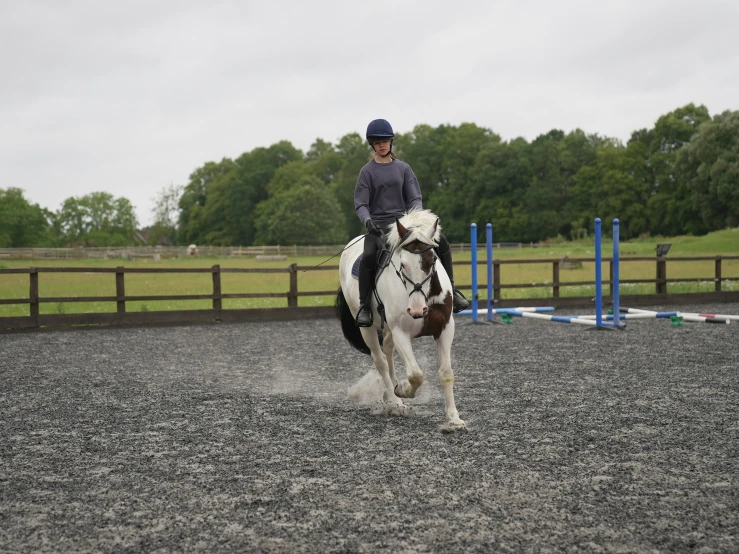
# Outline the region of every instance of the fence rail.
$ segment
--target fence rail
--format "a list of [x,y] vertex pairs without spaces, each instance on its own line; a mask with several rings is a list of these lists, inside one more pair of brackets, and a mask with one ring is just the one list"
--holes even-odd
[[[300,271],[337,271],[339,266],[305,267],[292,264],[285,268],[222,268],[219,264],[208,268],[126,268],[122,266],[111,268],[52,268],[40,267],[0,269],[0,276],[8,274],[27,274],[29,278],[29,297],[0,299],[0,305],[12,305],[25,304],[29,306],[30,316],[0,317],[0,329],[25,329],[49,326],[88,325],[138,325],[183,323],[305,319],[330,316],[334,310],[330,307],[298,307],[298,298],[304,296],[335,295],[337,290],[300,292],[298,278]],[[739,302],[739,291],[722,291],[722,282],[739,281],[739,277],[727,278],[722,275],[722,261],[727,260],[739,260],[739,256],[716,256],[712,257],[685,257],[663,258],[643,257],[621,258],[620,264],[648,261],[655,263],[655,279],[620,279],[621,283],[655,284],[655,293],[650,295],[621,295],[622,301],[637,300],[642,303],[662,303]],[[493,296],[498,307],[552,304],[558,307],[587,307],[592,305],[592,294],[585,297],[562,297],[561,290],[566,287],[595,285],[595,281],[562,281],[559,276],[563,259],[517,259],[513,260],[493,260]],[[155,295],[127,295],[125,291],[125,274],[206,273],[212,275],[212,292],[208,294]],[[40,297],[39,292],[39,275],[44,273],[108,273],[114,275],[116,291],[115,296]],[[285,273],[288,277],[288,287],[284,292],[234,293],[222,293],[221,276],[226,273]],[[506,265],[543,263],[552,265],[552,281],[541,283],[501,283],[501,267]],[[128,312],[126,303],[136,301],[163,301],[167,300],[211,300],[211,309],[166,311]],[[41,303],[109,302],[117,304],[115,313],[40,314]],[[713,275],[700,278],[672,279],[667,278],[667,263],[683,262],[714,261]],[[223,300],[244,298],[285,298],[286,308],[223,309]],[[501,299],[501,290],[514,288],[552,288],[552,296],[548,298]],[[708,293],[668,294],[669,283],[713,281],[715,291]],[[611,287],[613,277],[613,258],[603,258],[603,262],[609,264],[609,278],[601,284]],[[594,262],[593,258],[568,258],[566,262]],[[612,290],[603,296],[605,301],[609,300]],[[479,288],[484,291],[488,284],[480,283]],[[462,288],[469,288],[469,284],[457,284]],[[480,260],[477,265],[485,265],[488,261]],[[454,262],[456,266],[468,262]]]
[[[12,260],[107,259],[134,260],[144,258],[158,258],[162,259],[191,257],[188,246],[132,246],[130,247],[88,247],[66,248],[0,248],[0,260]],[[332,255],[342,250],[345,245],[312,245],[228,247],[206,246],[197,246],[197,256],[208,258],[234,258],[264,256],[291,256]],[[495,243],[495,248],[535,248],[547,245],[546,243]],[[470,243],[450,243],[453,252],[470,252]]]

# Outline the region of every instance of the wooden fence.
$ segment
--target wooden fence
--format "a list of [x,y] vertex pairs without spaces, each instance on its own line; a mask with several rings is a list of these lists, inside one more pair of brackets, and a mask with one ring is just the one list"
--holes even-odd
[[[304,271],[337,271],[339,266],[303,267],[293,264],[285,268],[221,268],[219,264],[208,268],[34,268],[0,269],[0,276],[8,274],[27,274],[29,278],[29,296],[25,298],[0,299],[0,305],[27,304],[31,315],[23,316],[0,317],[0,330],[37,329],[43,327],[84,325],[143,325],[282,320],[311,319],[333,316],[333,307],[298,307],[298,298],[302,296],[336,295],[336,291],[299,291],[298,274]],[[722,275],[722,261],[727,260],[739,260],[739,256],[718,256],[714,257],[675,257],[671,259],[647,257],[620,258],[620,264],[648,261],[655,263],[655,279],[620,279],[621,284],[652,283],[655,287],[654,294],[636,295],[621,295],[622,305],[630,302],[642,304],[694,304],[704,302],[739,302],[739,291],[722,291],[722,282],[739,281],[739,277],[727,278]],[[592,295],[576,297],[560,295],[564,287],[593,286],[595,281],[560,281],[561,259],[513,259],[509,260],[495,260],[493,266],[494,298],[498,307],[553,305],[557,307],[592,307]],[[126,294],[125,275],[142,273],[209,273],[212,277],[212,293],[199,294],[154,296]],[[114,275],[116,292],[114,296],[70,297],[40,297],[39,292],[39,276],[43,273],[109,273]],[[288,278],[287,291],[274,293],[222,293],[221,276],[225,273],[286,273]],[[501,283],[501,266],[516,264],[543,264],[552,265],[552,281],[544,283]],[[211,300],[211,308],[203,310],[129,312],[126,308],[127,301],[163,301],[167,300]],[[117,311],[108,313],[41,314],[39,308],[41,303],[62,303],[105,302],[115,303]],[[714,261],[714,275],[688,279],[667,279],[667,262],[708,261]],[[223,300],[245,298],[284,298],[287,306],[280,308],[246,309],[223,309]],[[501,290],[513,288],[552,288],[552,296],[548,298],[501,299]],[[714,290],[708,293],[668,294],[669,283],[702,282],[714,282]],[[602,283],[610,288],[613,276],[613,260],[604,257],[602,262],[610,264],[609,278]],[[595,263],[593,258],[570,258],[566,263],[581,262]],[[610,301],[611,290],[604,291],[604,301]],[[479,291],[485,291],[487,283],[479,283]],[[461,288],[469,288],[470,284],[457,284]],[[455,262],[455,265],[466,265],[468,262]],[[484,266],[487,261],[483,260],[477,263]]]
[[[87,247],[65,248],[0,248],[0,260],[52,260],[75,259],[113,259],[132,260],[146,258],[168,259],[190,257],[187,246],[132,246],[130,247]],[[207,246],[197,246],[197,256],[203,258],[236,258],[262,256],[292,256],[331,255],[341,251],[345,245],[308,245],[229,247]],[[546,243],[511,243],[495,243],[493,248],[534,248],[546,246]],[[470,252],[471,243],[450,243],[450,247],[453,252]]]

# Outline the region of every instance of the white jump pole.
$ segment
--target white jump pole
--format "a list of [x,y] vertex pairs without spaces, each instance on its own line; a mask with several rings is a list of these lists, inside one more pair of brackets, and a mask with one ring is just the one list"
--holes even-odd
[[556,316],[533,312],[522,312],[510,311],[508,315],[519,317],[537,319],[555,322],[572,324],[576,324],[593,327],[597,327],[597,323],[595,320],[591,319],[580,318],[576,316]]
[[[478,315],[484,315],[488,313],[488,310],[492,310],[492,314],[502,314],[514,311],[519,312],[535,312],[537,313],[552,312],[556,309],[550,305],[545,307],[526,307],[504,308],[478,308]],[[455,316],[467,315],[472,315],[472,309],[468,310],[459,311]]]
[[672,316],[682,317],[683,321],[692,322],[699,322],[719,324],[729,324],[732,318],[721,316],[715,314],[709,315],[704,315],[681,312],[658,312],[647,310],[632,308],[622,308],[621,311],[627,314],[643,314],[650,315],[657,318],[668,318]]
[[739,321],[739,315],[715,314],[697,313],[689,312],[691,313],[681,312],[685,315],[704,317],[708,318],[725,319],[735,321]]

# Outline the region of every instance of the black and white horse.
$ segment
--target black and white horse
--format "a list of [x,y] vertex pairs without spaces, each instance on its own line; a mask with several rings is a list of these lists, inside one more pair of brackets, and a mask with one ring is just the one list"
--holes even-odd
[[[451,350],[455,329],[452,313],[452,288],[450,280],[435,253],[441,230],[438,217],[428,210],[413,210],[399,219],[386,237],[390,254],[389,265],[378,275],[372,301],[375,327],[357,328],[354,320],[359,308],[358,280],[352,276],[352,269],[363,250],[363,240],[359,239],[342,253],[340,264],[340,288],[337,295],[336,304],[344,335],[356,349],[371,355],[384,384],[384,402],[397,411],[402,411],[406,408],[401,399],[414,397],[425,377],[413,354],[412,342],[416,337],[431,336],[436,340],[439,363],[439,377],[443,388],[447,423],[453,429],[465,429],[465,423],[459,416],[455,403],[453,389],[454,377],[451,365]],[[397,379],[393,362],[393,349],[397,349],[406,367],[407,378],[401,381]],[[383,305],[386,320],[381,346],[376,327],[381,327],[382,319],[378,309],[377,297]]]

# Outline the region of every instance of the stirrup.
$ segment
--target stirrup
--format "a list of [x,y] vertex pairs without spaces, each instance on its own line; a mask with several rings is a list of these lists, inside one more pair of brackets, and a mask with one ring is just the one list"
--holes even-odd
[[453,287],[453,312],[457,313],[464,310],[469,309],[470,305],[469,302],[461,292],[455,287]]
[[356,317],[355,322],[358,327],[371,327],[373,323],[373,313],[370,306],[366,305],[361,305]]

